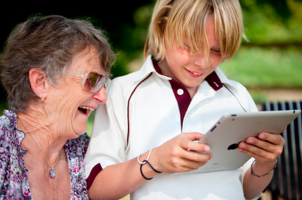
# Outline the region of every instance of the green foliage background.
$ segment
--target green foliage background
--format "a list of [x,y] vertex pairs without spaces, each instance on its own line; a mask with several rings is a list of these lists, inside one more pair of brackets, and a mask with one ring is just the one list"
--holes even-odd
[[[240,82],[250,90],[257,103],[260,103],[266,100],[266,96],[261,90],[267,88],[289,88],[302,89],[302,0],[239,0],[242,6],[244,21],[245,33],[249,41],[243,41],[242,46],[234,57],[230,62],[224,62],[220,67],[226,74],[229,78]],[[96,26],[106,30],[111,44],[114,50],[117,54],[117,60],[112,69],[113,78],[124,75],[140,68],[143,61],[143,49],[152,12],[155,0],[142,0],[128,3],[132,8],[122,13],[125,17],[118,15],[119,11],[109,17],[107,13],[93,11],[75,15],[89,20]],[[7,108],[6,101],[1,97],[0,109]],[[78,18],[73,15],[65,14],[58,11],[61,15],[72,18]],[[41,14],[47,15],[51,13],[46,12]]]
[[[220,67],[225,72],[228,77],[241,83],[249,89],[278,88],[297,88],[302,89],[302,78],[300,78],[302,70],[302,0],[282,0],[278,1],[268,0],[241,0],[244,20],[245,31],[248,41],[243,40],[242,46],[231,61],[223,63]],[[120,46],[119,50],[118,60],[114,69],[114,76],[118,76],[123,73],[115,74],[119,69],[123,69],[122,71],[127,73],[133,70],[132,66],[133,60],[137,60],[139,64],[143,63],[143,58],[142,54],[144,42],[153,7],[153,3],[140,7],[133,13],[134,28],[130,30],[128,35],[126,35],[128,43],[131,48],[128,48],[128,45]]]
[[[222,63],[220,67],[228,77],[241,83],[247,87],[256,103],[262,103],[267,100],[266,94],[262,89],[275,88],[302,89],[302,0],[239,0],[242,6],[245,30],[248,41],[243,40],[242,46],[231,61]],[[114,77],[119,76],[140,68],[143,62],[143,48],[151,15],[154,2],[138,8],[133,14],[134,27],[125,29],[125,33],[124,43],[115,47],[118,53],[117,62],[113,69],[113,73]],[[90,121],[92,124],[93,117]]]
[[[241,0],[244,19],[245,33],[249,41],[243,41],[242,47],[232,61],[222,67],[233,79],[244,80],[243,83],[248,87],[296,87],[301,88],[301,84],[300,80],[296,78],[301,66],[300,61],[302,45],[302,1],[298,0],[286,0],[282,1],[262,0]],[[143,59],[142,53],[145,39],[147,34],[148,23],[149,24],[154,3],[150,3],[137,9],[133,14],[134,27],[125,27],[123,43],[115,46],[116,52],[118,52],[118,57],[117,62],[113,70],[114,77],[130,72],[129,63],[136,59]],[[284,85],[279,75],[283,70],[282,75],[288,76],[290,72],[294,72],[295,78],[291,78],[283,76],[285,83]],[[253,79],[253,82],[245,81],[246,78]],[[268,83],[262,79],[271,79],[270,83]],[[261,74],[266,71],[273,72],[268,74]],[[272,79],[279,79],[276,81],[273,84]],[[288,83],[288,79],[293,79]],[[284,71],[289,72],[284,74]],[[265,78],[262,76],[268,76]],[[250,71],[253,70],[257,72]]]

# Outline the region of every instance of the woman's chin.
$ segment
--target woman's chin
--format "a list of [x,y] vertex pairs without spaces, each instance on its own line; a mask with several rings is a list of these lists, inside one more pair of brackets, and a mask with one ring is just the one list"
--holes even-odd
[[84,131],[84,129],[80,130],[75,130],[74,132],[76,136],[77,137],[78,137],[86,132],[87,128],[86,127]]
[[74,132],[77,136],[79,136],[85,133],[87,129],[88,116],[78,115],[75,120],[73,124],[73,128]]

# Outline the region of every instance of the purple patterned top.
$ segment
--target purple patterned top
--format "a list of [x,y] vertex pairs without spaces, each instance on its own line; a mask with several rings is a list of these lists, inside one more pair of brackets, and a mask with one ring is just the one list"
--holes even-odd
[[[0,199],[33,199],[31,193],[27,177],[29,171],[25,168],[23,156],[27,153],[21,147],[21,143],[25,136],[25,134],[21,131],[17,130],[17,115],[13,112],[5,109],[4,115],[0,117]],[[84,165],[84,156],[87,150],[89,139],[86,133],[75,139],[68,140],[64,146],[67,157],[71,184],[70,199],[88,199]]]

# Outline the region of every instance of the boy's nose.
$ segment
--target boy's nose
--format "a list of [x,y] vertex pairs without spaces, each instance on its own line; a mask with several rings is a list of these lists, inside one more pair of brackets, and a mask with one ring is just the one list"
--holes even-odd
[[203,53],[201,54],[200,54],[197,56],[196,57],[194,61],[194,64],[199,67],[204,68],[205,68],[209,67],[210,63],[210,61],[209,56]]

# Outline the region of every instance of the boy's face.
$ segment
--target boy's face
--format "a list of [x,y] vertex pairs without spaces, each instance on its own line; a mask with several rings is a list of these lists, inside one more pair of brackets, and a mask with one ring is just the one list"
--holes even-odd
[[163,61],[158,64],[163,74],[172,78],[183,84],[188,90],[192,98],[196,92],[198,87],[206,77],[214,71],[221,62],[223,58],[220,52],[220,48],[219,43],[215,36],[215,28],[214,19],[210,16],[208,16],[206,24],[206,33],[209,45],[210,51],[209,56],[206,55],[206,50],[204,49],[201,53],[197,53],[192,55],[190,53],[190,49],[189,44],[187,40],[185,40],[185,47],[183,48],[178,46],[176,43],[171,46],[165,44],[166,52],[166,57]]

